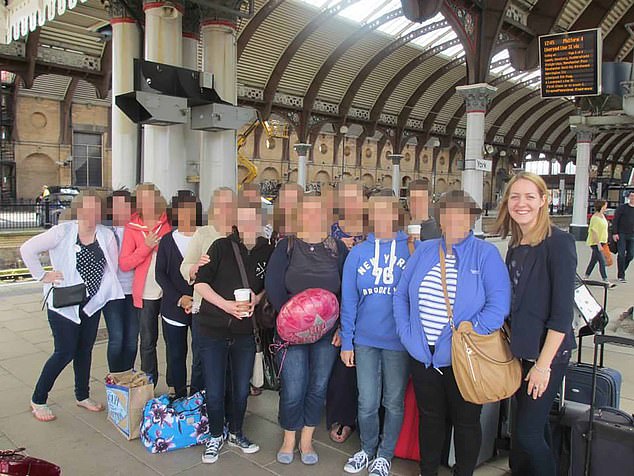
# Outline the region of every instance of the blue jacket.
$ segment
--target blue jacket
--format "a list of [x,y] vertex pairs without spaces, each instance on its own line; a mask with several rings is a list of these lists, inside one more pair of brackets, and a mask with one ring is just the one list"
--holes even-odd
[[394,240],[380,240],[378,249],[374,234],[370,233],[365,241],[352,248],[345,262],[342,281],[341,318],[341,327],[342,351],[354,350],[354,344],[389,350],[403,351],[404,349],[397,334],[393,314],[393,295],[410,255],[407,243],[408,236],[402,232],[398,232]]
[[[456,257],[458,271],[457,288],[453,311],[456,328],[463,321],[471,321],[476,332],[480,334],[488,334],[500,328],[509,312],[511,297],[511,287],[508,272],[497,248],[491,244],[476,238],[471,234],[453,247],[453,252]],[[441,368],[451,366],[451,329],[449,325],[444,328],[435,345],[435,352],[432,356],[420,319],[418,298],[420,283],[429,271],[439,263],[439,244],[445,249],[444,238],[425,241],[420,244],[410,259],[399,283],[394,299],[394,315],[398,334],[402,343],[412,357],[429,367]]]

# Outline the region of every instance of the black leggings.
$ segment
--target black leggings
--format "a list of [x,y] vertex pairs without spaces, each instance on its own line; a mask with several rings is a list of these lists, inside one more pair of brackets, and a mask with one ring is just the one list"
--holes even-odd
[[456,463],[453,470],[455,476],[471,476],[477,464],[482,438],[480,420],[482,406],[467,402],[461,396],[451,367],[436,369],[432,367],[428,368],[412,358],[411,363],[412,378],[420,417],[419,423],[420,463],[421,476],[437,476],[450,423],[454,428],[454,440],[456,455]]

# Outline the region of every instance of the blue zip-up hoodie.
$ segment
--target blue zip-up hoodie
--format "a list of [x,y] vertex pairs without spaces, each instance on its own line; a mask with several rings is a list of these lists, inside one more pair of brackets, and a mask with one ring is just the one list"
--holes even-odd
[[[508,272],[499,252],[495,246],[482,240],[475,238],[471,232],[464,240],[453,246],[453,253],[456,257],[458,272],[456,295],[453,310],[456,328],[463,321],[467,320],[472,322],[474,330],[480,334],[488,334],[500,328],[509,312],[511,299],[511,287]],[[451,329],[449,325],[444,328],[435,345],[435,350],[432,357],[419,315],[419,289],[421,281],[432,268],[439,263],[439,244],[446,250],[444,238],[425,241],[420,244],[408,262],[394,297],[394,316],[399,337],[404,346],[412,357],[429,367],[441,368],[451,366]]]
[[371,232],[365,241],[353,247],[345,262],[342,280],[341,327],[342,351],[353,350],[355,344],[389,350],[403,351],[404,349],[397,334],[393,313],[393,296],[410,254],[407,244],[408,236],[399,230],[394,240],[377,240]]

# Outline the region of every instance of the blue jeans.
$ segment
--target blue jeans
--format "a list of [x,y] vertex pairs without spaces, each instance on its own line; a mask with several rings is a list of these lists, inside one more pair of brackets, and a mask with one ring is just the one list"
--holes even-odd
[[592,245],[591,247],[592,253],[591,258],[586,270],[585,275],[590,276],[594,268],[597,263],[599,264],[599,269],[602,279],[607,280],[606,261],[602,251],[598,245]]
[[281,384],[279,406],[279,421],[282,428],[288,431],[299,431],[305,426],[316,427],[320,422],[332,368],[340,350],[331,344],[333,332],[329,332],[318,341],[312,344],[290,345],[286,351],[282,351],[277,354],[278,363],[281,367]]
[[619,239],[617,242],[618,258],[617,256],[618,278],[621,279],[625,279],[625,273],[630,263],[634,257],[634,235],[630,234],[619,234]]
[[556,395],[560,388],[568,363],[558,363],[551,366],[550,379],[546,390],[541,397],[535,400],[527,392],[527,383],[524,379],[534,363],[522,360],[523,374],[522,384],[515,396],[517,405],[512,434],[512,442],[509,463],[514,476],[556,476],[557,472],[555,456],[551,446],[551,437],[549,421],[549,415]]
[[89,397],[89,382],[93,347],[96,339],[100,315],[99,311],[91,316],[87,316],[80,307],[80,315],[81,323],[77,324],[55,312],[48,309],[48,319],[54,340],[54,352],[45,364],[37,383],[31,401],[36,404],[45,404],[56,379],[68,364],[72,361],[75,377],[75,395],[78,402]]
[[[386,458],[389,462],[393,457],[395,448],[401,429],[404,413],[404,398],[409,375],[409,354],[404,351],[394,351],[365,346],[355,345],[355,356],[358,391],[358,422],[362,449],[369,455]],[[380,445],[379,440],[380,425],[379,420],[379,410],[381,403],[385,409],[385,416]]]
[[[232,402],[231,419],[229,423],[229,431],[234,434],[242,434],[242,429],[248,398],[255,357],[255,341],[253,335],[236,335],[230,338],[216,338],[203,335],[198,332],[197,341],[204,377],[206,393],[206,403],[211,437],[218,437],[222,435],[225,418],[225,386],[229,383],[232,387]],[[230,364],[231,382],[226,382],[227,368]],[[194,326],[199,326],[197,319],[194,319]]]
[[107,351],[107,358],[110,372],[122,372],[133,368],[136,358],[138,346],[139,326],[139,321],[137,313],[133,305],[132,295],[126,295],[125,298],[111,301],[108,302],[103,309],[103,312],[109,337]]
[[[178,398],[187,395],[187,366],[186,362],[188,353],[189,342],[188,341],[188,330],[191,326],[177,326],[167,323],[161,318],[162,324],[163,336],[166,347],[167,366],[166,379],[168,386],[173,387]],[[202,368],[195,338],[192,332],[192,354],[191,387],[195,391],[204,389],[204,382]]]

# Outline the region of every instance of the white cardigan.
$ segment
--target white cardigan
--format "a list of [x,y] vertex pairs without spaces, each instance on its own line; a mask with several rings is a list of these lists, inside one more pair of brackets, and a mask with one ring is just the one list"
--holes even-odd
[[[53,270],[63,274],[62,286],[69,286],[84,283],[76,267],[76,260],[78,228],[77,221],[70,221],[57,225],[25,242],[20,248],[22,259],[35,279],[40,280],[44,277],[45,272],[40,261],[39,255],[48,251]],[[116,240],[112,231],[98,223],[96,230],[96,239],[106,258],[106,264],[102,281],[98,291],[85,305],[83,309],[86,315],[91,316],[100,310],[108,301],[125,297],[117,277],[118,261],[118,252]],[[71,306],[57,309],[52,305],[52,292],[47,299],[48,308],[78,324],[80,323],[79,306]],[[48,292],[53,284],[44,284],[44,296]]]

